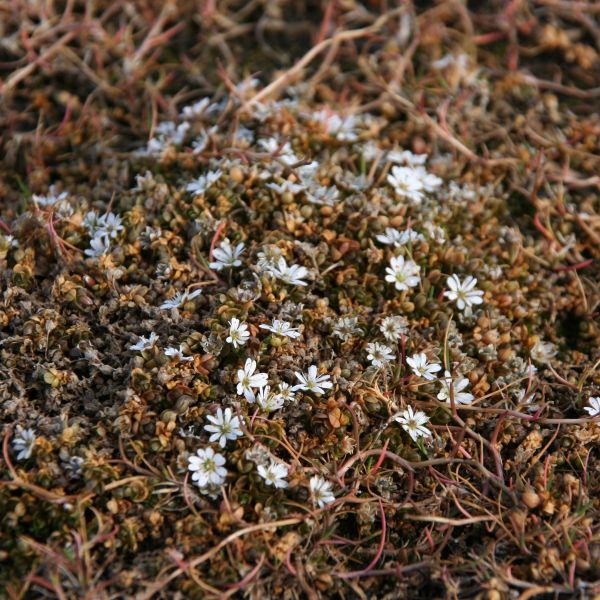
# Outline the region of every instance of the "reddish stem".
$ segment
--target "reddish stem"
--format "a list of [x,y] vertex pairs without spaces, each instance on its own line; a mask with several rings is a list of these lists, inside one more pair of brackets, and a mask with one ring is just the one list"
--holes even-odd
[[209,258],[212,262],[213,256],[213,252],[219,237],[223,230],[225,229],[226,225],[225,221],[224,221],[219,224],[211,241],[210,249],[209,254]]
[[581,269],[585,268],[593,263],[593,259],[590,258],[586,260],[572,265],[556,267],[554,271],[569,271]]
[[370,473],[370,476],[374,476],[376,472],[377,472],[384,460],[386,456],[386,453],[389,442],[388,438],[385,442],[383,447],[379,458]]

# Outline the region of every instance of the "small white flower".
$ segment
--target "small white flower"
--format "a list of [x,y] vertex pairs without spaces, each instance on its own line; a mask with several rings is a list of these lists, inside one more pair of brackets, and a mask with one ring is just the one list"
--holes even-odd
[[376,235],[376,239],[382,243],[388,245],[393,245],[399,248],[402,244],[402,233],[398,230],[394,228],[388,227],[385,230],[385,234],[380,234]]
[[158,341],[159,337],[156,333],[152,332],[148,338],[141,335],[137,343],[130,346],[130,350],[137,351],[143,351],[148,349],[154,346],[157,341]]
[[279,260],[282,256],[282,252],[281,249],[274,245],[263,246],[262,251],[258,252],[257,255],[258,260],[256,266],[261,271],[272,271],[276,266]]
[[268,375],[265,373],[255,373],[257,366],[256,361],[250,358],[248,358],[245,363],[243,369],[238,369],[237,374],[237,391],[238,395],[243,395],[248,402],[255,402],[255,395],[252,389],[255,388],[261,388],[267,385],[268,381]]
[[417,175],[422,180],[423,187],[426,192],[433,192],[437,190],[443,184],[443,180],[435,175],[429,172],[422,166],[415,166],[414,170]]
[[288,488],[288,483],[284,480],[288,475],[288,470],[286,466],[282,464],[274,462],[270,462],[272,463],[267,467],[259,465],[257,470],[259,474],[264,480],[267,485],[271,485],[277,488]]
[[314,120],[322,125],[326,134],[339,140],[351,142],[357,140],[358,136],[355,129],[359,122],[358,118],[354,115],[350,115],[343,117],[335,113],[329,109],[326,108],[320,111],[316,112],[312,115]]
[[288,266],[284,257],[280,257],[278,260],[277,265],[270,268],[270,273],[277,278],[290,285],[296,285],[305,286],[308,284],[302,279],[308,276],[308,271],[304,266],[296,265],[292,265]]
[[260,328],[270,331],[275,334],[294,339],[300,337],[300,333],[297,329],[292,327],[291,323],[282,320],[274,319],[272,325],[264,324],[260,325]]
[[407,228],[405,231],[401,232],[396,229],[389,227],[385,229],[385,234],[380,234],[376,236],[376,239],[382,243],[389,245],[393,245],[396,247],[400,247],[408,244],[424,240],[424,236],[421,234],[416,232],[411,228]]
[[196,454],[188,457],[189,469],[192,473],[192,479],[199,487],[214,486],[219,486],[224,482],[227,475],[227,471],[224,467],[226,460],[221,454],[215,453],[212,448],[208,447],[204,449],[198,449]]
[[197,196],[203,194],[220,179],[223,173],[220,169],[215,171],[210,171],[205,174],[200,176],[186,185],[186,190]]
[[348,341],[355,335],[361,332],[357,325],[358,325],[358,317],[341,317],[336,323],[333,328],[332,334],[338,337],[343,341]]
[[288,141],[282,145],[276,138],[259,139],[258,143],[267,153],[272,154],[276,158],[287,165],[291,165],[300,161],[293,151]]
[[19,426],[17,426],[16,436],[12,441],[13,450],[17,453],[16,456],[17,460],[26,460],[30,458],[37,438],[33,429],[23,429]]
[[421,176],[414,168],[394,166],[391,170],[391,174],[387,175],[387,181],[394,189],[397,196],[407,198],[418,204],[420,204],[424,196],[424,184]]
[[314,393],[321,394],[325,394],[325,389],[329,389],[333,387],[333,383],[329,381],[330,375],[326,374],[322,375],[318,375],[317,368],[315,365],[309,367],[307,374],[303,374],[299,372],[294,373],[296,377],[301,383],[293,386],[292,390],[294,391],[299,390],[310,391]]
[[279,398],[284,402],[294,400],[295,396],[294,388],[287,383],[283,382],[278,385],[278,391],[275,395]]
[[437,243],[442,244],[446,241],[446,234],[445,230],[441,227],[430,222],[426,222],[422,225],[431,240]]
[[200,116],[205,112],[208,107],[210,103],[210,99],[208,97],[204,97],[191,105],[185,106],[179,116],[185,119],[191,119]]
[[423,411],[414,411],[412,407],[408,406],[406,410],[394,417],[394,420],[400,423],[402,427],[410,436],[415,443],[419,437],[430,437],[432,432],[424,425],[430,420]]
[[530,352],[532,359],[539,363],[547,364],[557,353],[555,345],[549,342],[543,342],[540,340],[533,346]]
[[366,348],[368,353],[367,357],[375,367],[382,367],[395,357],[392,349],[385,345],[375,342],[367,344]]
[[441,381],[441,388],[437,396],[439,400],[444,401],[450,404],[452,395],[456,404],[471,404],[474,398],[474,396],[470,393],[462,391],[470,384],[467,378],[458,378],[456,382],[453,381],[451,374],[447,371],[445,371],[444,377]]
[[186,291],[182,292],[178,292],[172,297],[164,302],[160,306],[161,309],[172,309],[180,307],[186,304],[186,303],[200,295],[202,293],[202,289],[198,289],[191,292]]
[[380,331],[388,342],[398,342],[403,334],[407,333],[408,329],[408,322],[403,316],[391,316],[384,318],[380,326]]
[[97,218],[97,229],[94,236],[102,235],[108,238],[116,238],[120,232],[124,230],[121,218],[113,213],[109,212],[103,215],[102,215]]
[[104,255],[108,253],[110,249],[110,245],[109,241],[106,237],[102,236],[98,236],[91,239],[90,244],[90,248],[85,250],[83,253],[91,258],[99,258]]
[[186,134],[190,127],[190,124],[186,122],[181,123],[177,125],[171,121],[166,121],[161,123],[157,126],[155,131],[157,138],[151,139],[148,145],[150,150],[151,143],[155,140],[162,142],[163,147],[167,144],[180,145],[183,143]]
[[332,491],[332,484],[321,477],[317,475],[310,478],[309,487],[313,501],[319,508],[323,508],[327,505],[335,501],[335,497]]
[[218,271],[228,267],[238,267],[242,264],[239,258],[244,250],[244,243],[238,243],[234,248],[226,237],[219,246],[213,250],[213,257],[217,260],[209,263],[210,268]]
[[68,192],[57,193],[55,185],[53,183],[48,189],[48,194],[44,196],[33,194],[32,198],[37,205],[46,207],[49,206],[53,206],[65,200],[68,196]]
[[424,165],[427,158],[427,154],[415,154],[407,150],[400,151],[396,150],[390,150],[386,156],[386,160],[393,163],[404,164],[411,166]]
[[265,186],[273,190],[280,195],[282,195],[289,192],[292,196],[297,194],[305,189],[305,186],[300,184],[296,184],[290,181],[286,180],[280,184],[272,183],[267,183]]
[[339,190],[334,186],[327,187],[318,185],[311,187],[307,192],[306,197],[312,204],[322,205],[332,207],[339,201]]
[[259,390],[258,394],[256,396],[256,402],[265,412],[269,413],[282,408],[284,404],[283,398],[278,394],[271,393],[271,387],[267,385]]
[[203,429],[211,433],[208,441],[213,442],[218,441],[220,446],[224,448],[228,440],[234,441],[239,437],[243,436],[243,432],[240,428],[240,419],[232,414],[232,409],[228,407],[224,411],[219,406],[216,416],[208,415],[207,419],[211,424],[205,425]]
[[429,363],[425,353],[419,353],[407,358],[406,361],[416,375],[430,381],[437,379],[435,373],[441,370],[442,366],[438,363]]
[[457,275],[453,274],[452,276],[448,277],[447,282],[448,290],[444,292],[444,296],[450,300],[455,301],[459,310],[463,310],[468,307],[470,308],[474,305],[483,303],[483,291],[476,289],[477,279],[469,275],[465,279],[462,283]]
[[7,248],[18,248],[19,244],[18,240],[12,235],[3,235],[5,242]]
[[297,167],[296,170],[300,176],[301,180],[308,185],[313,184],[317,174],[319,167],[319,163],[315,161],[310,162],[310,163]]
[[193,356],[184,356],[184,348],[181,344],[178,349],[174,347],[169,347],[164,350],[164,354],[171,358],[175,358],[180,361],[186,362],[193,361]]
[[399,256],[390,258],[390,266],[386,268],[386,275],[385,280],[395,284],[396,290],[400,291],[407,290],[420,284],[420,280],[419,272],[421,267],[417,265],[411,260],[405,261],[404,256]]
[[589,413],[591,417],[600,416],[600,397],[590,397],[588,402],[589,406],[585,407],[584,406],[584,410]]
[[226,339],[226,342],[232,344],[234,348],[243,345],[247,342],[250,337],[247,324],[240,322],[238,318],[233,317],[229,323],[229,335]]

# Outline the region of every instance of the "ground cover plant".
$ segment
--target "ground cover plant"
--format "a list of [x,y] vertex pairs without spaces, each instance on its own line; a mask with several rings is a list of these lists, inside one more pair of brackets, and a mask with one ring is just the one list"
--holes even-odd
[[0,589],[6,598],[515,598],[598,597],[600,593],[600,363],[599,336],[600,278],[600,10],[595,2],[556,0],[493,2],[262,2],[75,2],[0,2],[0,394],[2,425],[0,493]]

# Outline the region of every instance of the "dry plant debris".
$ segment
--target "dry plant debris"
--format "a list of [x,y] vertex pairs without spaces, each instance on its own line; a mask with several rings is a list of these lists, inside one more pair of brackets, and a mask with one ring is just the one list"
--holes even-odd
[[0,582],[6,598],[513,598],[600,597],[600,331],[600,11],[596,2],[560,0],[493,2],[264,2],[0,2],[0,270],[0,387],[2,419]]

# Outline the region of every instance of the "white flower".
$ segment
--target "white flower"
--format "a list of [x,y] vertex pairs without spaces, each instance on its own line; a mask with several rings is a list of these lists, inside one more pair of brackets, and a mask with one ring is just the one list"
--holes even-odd
[[404,256],[399,256],[390,258],[390,266],[386,268],[386,275],[385,280],[395,284],[396,290],[400,291],[407,290],[411,287],[419,286],[420,280],[419,272],[421,267],[417,265],[411,260],[405,261]]
[[397,247],[402,245],[401,238],[402,240],[402,235],[400,231],[394,228],[388,227],[385,230],[385,234],[380,234],[376,235],[376,239],[382,243],[388,245],[393,245]]
[[296,329],[292,327],[291,323],[282,320],[274,319],[271,325],[263,324],[259,327],[270,331],[275,334],[294,339],[300,337],[300,332]]
[[441,370],[441,365],[437,363],[429,363],[425,353],[419,353],[407,358],[406,361],[416,375],[430,381],[437,379],[435,373]]
[[244,250],[244,243],[238,243],[234,248],[226,237],[219,246],[213,250],[213,257],[217,260],[209,263],[210,268],[219,271],[227,267],[237,267],[242,265],[241,261],[239,259]]
[[130,350],[137,351],[143,351],[150,348],[154,346],[157,341],[158,341],[159,337],[156,333],[152,332],[148,338],[140,335],[139,341],[135,344],[130,346]]
[[557,354],[557,351],[555,345],[549,342],[543,342],[540,340],[533,346],[530,352],[532,359],[540,363],[549,363],[552,358]]
[[433,192],[437,190],[443,184],[443,180],[435,175],[427,171],[423,166],[417,166],[413,168],[417,174],[421,179],[425,191],[429,192]]
[[332,333],[343,341],[347,341],[357,334],[361,331],[358,327],[358,317],[341,317],[336,323],[333,328]]
[[348,141],[350,142],[358,140],[358,136],[355,129],[359,122],[358,118],[353,115],[349,115],[344,118],[328,109],[326,108],[313,114],[312,117],[317,122],[321,124],[328,135],[336,138],[341,141]]
[[380,330],[387,341],[394,342],[398,342],[401,338],[402,334],[406,333],[408,329],[408,322],[403,316],[390,316],[385,318],[384,318],[380,326]]
[[467,307],[477,304],[483,303],[483,291],[475,289],[477,283],[477,279],[469,275],[465,279],[462,283],[456,274],[451,275],[453,276],[448,277],[447,282],[448,290],[444,292],[444,296],[450,300],[455,301],[459,310],[463,310]]
[[427,233],[430,239],[435,242],[441,244],[446,241],[446,233],[443,228],[430,222],[424,222],[423,227]]
[[103,215],[102,215],[97,218],[97,229],[95,235],[103,235],[109,238],[116,238],[120,232],[124,230],[121,218],[113,213],[109,212]]
[[406,150],[400,151],[396,150],[392,150],[387,153],[386,158],[387,161],[395,163],[406,164],[410,166],[424,165],[427,158],[427,154],[415,154],[410,151]]
[[179,116],[185,119],[191,119],[198,116],[202,115],[206,110],[210,104],[210,100],[208,97],[204,97],[191,105],[185,106]]
[[19,244],[18,240],[12,235],[5,235],[1,237],[3,237],[7,248],[18,248]]
[[405,197],[419,204],[422,200],[424,196],[424,185],[422,177],[414,168],[394,166],[391,170],[391,174],[387,176],[388,183],[393,187],[396,194],[401,197]]
[[339,199],[339,190],[334,186],[327,187],[318,185],[310,188],[307,192],[306,197],[311,203],[326,206],[333,207]]
[[245,363],[243,369],[238,369],[237,374],[237,391],[238,395],[242,395],[250,402],[255,402],[255,395],[251,388],[261,388],[267,385],[268,381],[268,377],[266,373],[255,373],[257,366],[256,361],[250,358],[248,358]]
[[258,260],[256,265],[259,270],[264,271],[270,271],[275,268],[279,260],[282,256],[282,252],[281,249],[274,245],[267,245],[263,247],[262,251],[257,253]]
[[264,150],[287,165],[291,165],[299,162],[298,157],[293,152],[289,142],[282,144],[275,138],[260,139],[258,143]]
[[315,476],[311,477],[309,484],[311,494],[313,501],[319,508],[323,508],[327,505],[335,501],[335,496],[333,495],[331,483],[316,474]]
[[239,346],[244,345],[250,337],[247,324],[240,322],[240,320],[234,317],[229,323],[229,335],[226,339],[226,342],[232,344],[236,348]]
[[275,395],[279,398],[284,402],[294,400],[295,396],[294,388],[290,385],[284,382],[281,382],[278,387],[278,391]]
[[178,292],[172,297],[164,302],[160,306],[161,309],[170,309],[177,308],[186,304],[186,303],[200,295],[202,293],[202,289],[198,289],[191,292],[186,291],[182,292]]
[[600,397],[590,397],[588,402],[589,406],[585,407],[584,406],[584,410],[588,412],[591,417],[600,416]]
[[397,247],[403,246],[411,242],[419,241],[424,239],[423,235],[414,231],[409,227],[405,231],[401,232],[393,228],[387,227],[385,230],[385,234],[380,234],[376,236],[376,239],[382,243],[389,245],[393,245]]
[[441,388],[437,396],[439,400],[451,403],[450,399],[452,394],[456,404],[471,404],[474,398],[472,394],[462,391],[470,384],[467,378],[459,378],[455,383],[453,380],[451,374],[447,371],[445,371],[444,377],[441,381]]
[[288,488],[288,483],[284,480],[288,475],[288,470],[286,466],[282,464],[274,462],[273,462],[267,467],[260,465],[258,467],[258,474],[264,479],[266,484],[274,486],[276,488]]
[[424,425],[430,420],[423,411],[414,411],[412,407],[408,406],[406,410],[394,417],[394,420],[400,423],[402,427],[410,436],[415,443],[419,437],[430,437],[432,432]]
[[267,385],[266,387],[261,388],[256,396],[256,403],[266,412],[270,412],[281,409],[283,407],[284,401],[280,395],[271,393],[271,387]]
[[23,429],[19,426],[17,426],[16,436],[12,441],[13,450],[18,454],[16,456],[17,460],[25,460],[30,458],[37,438],[33,429]]
[[164,354],[172,358],[176,358],[177,360],[186,362],[193,361],[193,356],[184,356],[184,350],[183,345],[180,345],[178,349],[174,347],[169,347],[164,350]]
[[211,485],[217,486],[223,483],[227,474],[227,470],[223,466],[226,462],[225,458],[217,452],[216,454],[212,448],[208,447],[204,449],[198,449],[195,455],[190,456],[188,459],[189,464],[188,468],[192,473],[192,480],[200,487],[205,487]]
[[44,196],[33,194],[32,198],[38,206],[52,206],[65,200],[68,196],[68,192],[57,193],[55,185],[51,185],[48,189],[48,194]]
[[186,185],[186,190],[197,196],[203,194],[215,183],[220,179],[223,173],[220,169],[214,171],[210,171],[205,174],[200,176]]
[[277,263],[277,265],[270,268],[270,273],[277,278],[290,285],[295,285],[306,286],[308,283],[302,280],[308,275],[308,271],[304,266],[296,265],[288,266],[284,257],[280,257]]
[[290,181],[286,180],[280,184],[272,183],[267,183],[266,186],[267,187],[274,190],[278,194],[282,195],[289,192],[292,196],[304,190],[305,186],[300,184],[296,184]]
[[232,409],[228,407],[224,411],[219,406],[216,416],[208,415],[207,419],[211,424],[205,425],[204,429],[212,434],[209,438],[210,442],[218,441],[220,446],[224,448],[228,440],[234,441],[239,437],[244,436],[240,428],[240,422],[239,417],[233,416]]
[[375,342],[367,344],[366,348],[368,353],[367,357],[375,367],[382,367],[395,357],[392,351],[392,349],[385,345]]
[[418,241],[422,241],[425,239],[423,235],[415,231],[410,227],[400,233],[400,245],[406,245],[410,243],[414,243]]
[[[180,145],[183,143],[186,134],[190,127],[190,124],[186,122],[181,123],[177,125],[171,121],[166,121],[159,124],[156,128],[156,133],[158,137],[159,146],[163,147],[167,144]],[[148,142],[148,150],[150,150],[151,143],[157,139],[155,137]]]
[[300,175],[301,180],[307,184],[307,185],[313,183],[317,174],[319,167],[319,162],[313,161],[307,164],[303,165],[296,168],[297,173]]
[[109,241],[106,237],[102,236],[98,236],[91,239],[90,244],[90,248],[85,250],[84,254],[92,258],[99,258],[104,255],[108,253],[110,249],[110,245]]
[[329,389],[333,387],[333,383],[329,381],[330,377],[328,374],[322,375],[318,375],[317,368],[315,365],[309,366],[308,373],[304,374],[297,372],[294,374],[301,383],[296,385],[291,389],[294,391],[299,390],[310,391],[319,394],[325,394],[325,389]]

